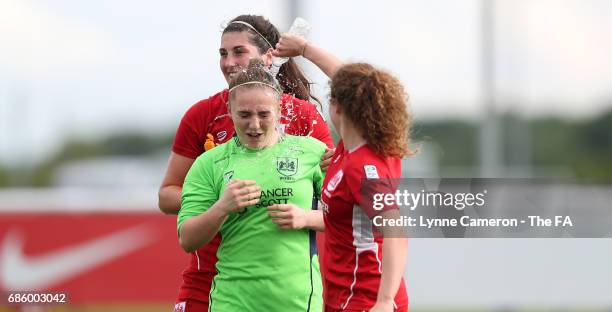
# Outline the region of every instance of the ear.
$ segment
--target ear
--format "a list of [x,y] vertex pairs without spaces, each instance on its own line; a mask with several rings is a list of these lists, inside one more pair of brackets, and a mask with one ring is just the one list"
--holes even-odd
[[276,112],[278,117],[281,118],[282,109],[281,111],[282,100],[279,100],[277,105],[276,108],[275,112]]
[[336,105],[338,104],[334,105],[333,106],[334,109],[336,114],[341,115],[342,113],[342,106],[340,105]]
[[230,100],[228,98],[228,102],[227,100],[226,105],[229,117],[233,120],[232,115]]
[[272,52],[275,51],[271,48],[269,48],[262,56],[262,60],[265,66],[268,67],[272,65],[272,61],[273,57]]

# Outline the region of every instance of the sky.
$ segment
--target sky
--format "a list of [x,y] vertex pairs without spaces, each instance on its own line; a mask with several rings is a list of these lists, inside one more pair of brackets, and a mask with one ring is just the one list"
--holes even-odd
[[[36,1],[32,0],[0,0],[0,163],[13,164],[22,161],[37,161],[57,151],[68,138],[94,138],[125,130],[136,130],[154,134],[166,134],[175,130],[182,115],[190,105],[217,92],[226,86],[218,65],[218,47],[223,23],[242,13],[263,14],[285,31],[290,23],[286,1],[232,1],[231,7],[212,6],[208,1],[183,1],[176,3],[137,0],[127,1],[111,0],[88,2],[73,0]],[[379,1],[375,6],[371,1],[331,1],[313,0],[301,4],[299,14],[311,23],[312,29],[307,38],[348,61],[367,61],[390,71],[401,79],[410,95],[412,112],[417,120],[460,118],[478,120],[483,117],[483,98],[480,0]],[[493,84],[497,110],[501,112],[509,111],[526,116],[554,115],[570,118],[589,118],[612,107],[612,42],[609,38],[612,27],[612,2],[605,0],[495,0],[493,12],[495,41],[492,57],[495,68]],[[326,76],[305,61],[302,66],[313,81],[318,95],[325,98],[328,92]]]

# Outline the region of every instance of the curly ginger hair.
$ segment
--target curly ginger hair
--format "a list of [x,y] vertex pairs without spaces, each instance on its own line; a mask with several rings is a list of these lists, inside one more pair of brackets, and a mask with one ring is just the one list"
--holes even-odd
[[375,152],[385,156],[402,157],[414,154],[408,147],[410,138],[409,133],[411,118],[408,112],[408,96],[399,80],[387,72],[377,69],[368,63],[351,63],[344,65],[335,73],[330,82],[331,92],[330,96],[332,103],[341,107],[345,116],[351,121]]

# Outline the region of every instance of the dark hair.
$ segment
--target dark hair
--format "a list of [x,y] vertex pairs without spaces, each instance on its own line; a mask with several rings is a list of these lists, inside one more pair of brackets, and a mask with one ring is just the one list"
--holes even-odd
[[331,94],[331,103],[342,107],[342,113],[351,121],[375,152],[387,156],[402,157],[414,154],[408,149],[409,139],[409,130],[411,122],[407,107],[408,101],[408,96],[399,80],[390,74],[365,63],[353,63],[344,65],[335,73],[330,82]]
[[[262,16],[256,15],[240,15],[230,21],[223,31],[223,34],[230,32],[241,32],[246,31],[250,33],[250,42],[257,47],[260,54],[263,54],[270,48],[274,49],[280,37],[280,33],[275,26]],[[281,66],[279,70],[278,79],[280,86],[285,93],[292,94],[296,97],[303,100],[308,101],[312,98],[316,101],[320,103],[318,99],[311,94],[310,83],[306,78],[294,60],[291,57],[286,63]],[[230,23],[235,21],[241,21],[249,24],[257,30],[258,34],[246,25],[239,23]],[[261,36],[265,37],[265,41]]]
[[[280,94],[282,91],[273,76],[265,67],[263,62],[258,59],[250,59],[247,68],[242,69],[236,74],[234,78],[230,80],[229,86],[230,92],[229,98],[231,102],[235,95],[234,87],[240,86],[240,88],[273,88],[280,103]],[[258,82],[260,83],[247,84],[251,82]]]

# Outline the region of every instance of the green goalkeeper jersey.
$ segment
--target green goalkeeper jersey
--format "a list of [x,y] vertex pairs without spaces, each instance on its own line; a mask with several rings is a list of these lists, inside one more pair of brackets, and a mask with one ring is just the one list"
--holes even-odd
[[323,178],[319,163],[326,146],[314,138],[285,135],[279,143],[258,151],[241,146],[237,137],[208,151],[197,158],[188,173],[183,186],[181,207],[177,222],[179,228],[186,219],[203,213],[213,205],[223,194],[226,184],[233,179],[254,180],[262,188],[260,203],[229,215],[220,230],[222,240],[217,253],[217,274],[214,279],[210,295],[209,311],[322,311],[322,287],[314,233],[310,230],[281,230],[270,219],[266,207],[273,204],[293,204],[301,208],[311,210],[314,195],[319,195]]

